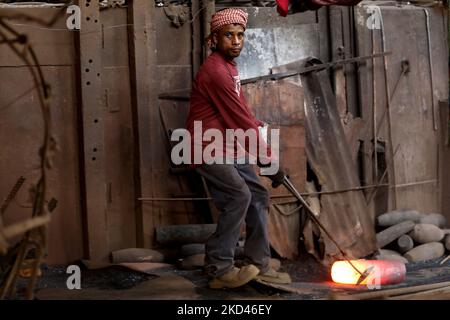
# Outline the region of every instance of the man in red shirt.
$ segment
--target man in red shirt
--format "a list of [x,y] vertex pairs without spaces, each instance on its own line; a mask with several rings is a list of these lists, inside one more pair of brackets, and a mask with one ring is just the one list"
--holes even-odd
[[[269,267],[270,255],[267,221],[269,202],[268,190],[262,185],[249,160],[253,156],[261,163],[267,164],[274,161],[278,161],[264,142],[258,128],[263,123],[254,117],[249,108],[241,89],[240,80],[234,59],[239,56],[244,44],[244,35],[248,14],[238,9],[225,9],[214,14],[211,21],[210,45],[213,52],[206,60],[195,77],[192,88],[187,129],[191,133],[196,171],[205,178],[216,206],[220,212],[215,233],[211,236],[206,245],[205,269],[208,275],[213,278],[209,285],[213,288],[232,288],[241,286],[258,277],[262,280],[279,283],[287,283],[291,281],[288,273],[279,273]],[[234,252],[240,236],[241,227],[245,221],[246,237],[244,251],[248,264],[239,269],[234,264]],[[233,141],[233,145],[217,138],[227,136],[230,130],[243,130],[254,134],[254,141]],[[280,170],[270,176],[274,186],[281,185],[285,173]],[[198,129],[202,138],[208,130],[215,130],[215,141],[205,141],[194,138],[199,135]],[[205,159],[204,152],[211,143],[216,144],[212,159]],[[238,157],[235,142],[239,148],[244,149],[246,155]],[[251,144],[256,142],[256,149],[251,149]]]

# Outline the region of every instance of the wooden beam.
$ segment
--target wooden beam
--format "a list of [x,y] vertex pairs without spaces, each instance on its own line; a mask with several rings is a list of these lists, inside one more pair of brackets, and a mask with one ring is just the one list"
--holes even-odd
[[81,9],[81,30],[76,33],[79,53],[80,83],[83,144],[82,150],[84,161],[81,174],[84,179],[82,186],[84,195],[85,235],[85,254],[92,260],[106,260],[108,256],[107,213],[104,140],[105,120],[103,96],[101,91],[102,63],[101,59],[102,41],[102,29],[100,19],[99,5],[97,1],[79,0],[78,4]]
[[151,128],[155,118],[153,110],[157,110],[158,99],[156,69],[156,38],[154,16],[154,6],[151,1],[141,0],[133,0],[129,2],[128,11],[129,35],[129,49],[131,92],[133,115],[133,121],[134,135],[136,140],[135,161],[136,215],[136,242],[138,247],[150,247],[153,243],[153,232],[154,227],[152,207],[143,205],[137,198],[153,196],[152,183],[152,141]]

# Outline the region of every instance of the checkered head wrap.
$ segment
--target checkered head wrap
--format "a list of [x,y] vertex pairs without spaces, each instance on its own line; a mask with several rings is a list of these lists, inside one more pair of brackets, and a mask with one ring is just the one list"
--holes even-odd
[[245,29],[247,24],[248,18],[248,14],[242,10],[232,8],[228,8],[217,12],[212,16],[211,23],[211,33],[217,32],[221,28],[226,25],[231,24],[238,24],[242,25]]

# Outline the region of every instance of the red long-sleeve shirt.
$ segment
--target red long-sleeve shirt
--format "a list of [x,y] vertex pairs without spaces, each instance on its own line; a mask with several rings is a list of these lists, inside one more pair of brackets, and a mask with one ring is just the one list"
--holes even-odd
[[[191,93],[189,114],[187,119],[186,126],[192,137],[194,136],[194,121],[201,121],[203,132],[208,129],[217,129],[221,131],[225,140],[226,134],[226,129],[241,129],[245,131],[249,129],[255,130],[258,143],[258,147],[267,149],[267,156],[270,156],[270,150],[264,142],[259,133],[258,127],[264,124],[255,118],[248,106],[242,91],[238,71],[236,67],[236,63],[223,57],[220,53],[214,52],[205,61],[198,72],[194,80]],[[207,141],[202,141],[202,150],[212,142]],[[192,138],[192,148],[194,148],[195,143]],[[249,148],[245,145],[245,151],[248,152]],[[236,153],[233,154],[234,158],[236,158]]]

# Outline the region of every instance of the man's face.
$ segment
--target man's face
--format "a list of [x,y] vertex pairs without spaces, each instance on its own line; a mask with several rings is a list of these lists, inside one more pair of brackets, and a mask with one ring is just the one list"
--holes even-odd
[[230,24],[223,27],[215,34],[213,39],[215,44],[218,51],[231,60],[239,56],[244,44],[244,27],[238,24]]

